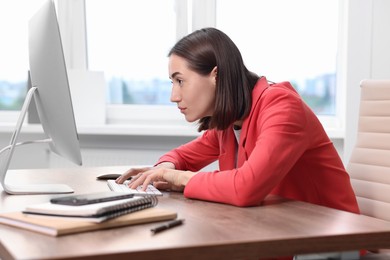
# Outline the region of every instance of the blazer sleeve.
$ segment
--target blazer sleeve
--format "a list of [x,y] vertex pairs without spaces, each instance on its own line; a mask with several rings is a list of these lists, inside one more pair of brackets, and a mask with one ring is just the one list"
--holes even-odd
[[215,130],[206,130],[202,135],[191,141],[174,149],[160,157],[157,164],[164,162],[171,162],[175,165],[175,169],[181,170],[198,171],[204,167],[217,160],[219,155],[220,147],[219,149],[218,135]]

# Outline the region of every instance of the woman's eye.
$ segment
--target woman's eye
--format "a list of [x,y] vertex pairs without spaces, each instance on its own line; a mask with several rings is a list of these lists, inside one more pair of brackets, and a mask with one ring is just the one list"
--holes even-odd
[[176,79],[171,83],[174,84],[182,85],[183,81],[179,79]]
[[180,86],[183,84],[183,80],[179,79],[173,79],[172,81],[171,79],[171,84],[174,85],[176,84]]

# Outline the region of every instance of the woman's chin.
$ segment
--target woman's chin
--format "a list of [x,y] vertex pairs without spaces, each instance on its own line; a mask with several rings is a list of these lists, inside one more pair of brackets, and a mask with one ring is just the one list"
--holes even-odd
[[200,119],[197,118],[189,117],[190,116],[185,116],[185,120],[190,123],[192,123]]

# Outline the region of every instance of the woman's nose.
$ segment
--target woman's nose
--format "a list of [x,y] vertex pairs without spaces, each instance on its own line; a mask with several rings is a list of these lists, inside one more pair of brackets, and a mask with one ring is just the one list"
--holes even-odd
[[175,87],[172,87],[171,95],[170,100],[172,102],[179,102],[181,99],[180,93],[177,91]]

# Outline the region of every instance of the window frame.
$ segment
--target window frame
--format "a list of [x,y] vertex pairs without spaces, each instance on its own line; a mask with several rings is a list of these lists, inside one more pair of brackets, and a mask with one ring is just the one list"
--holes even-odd
[[[198,135],[196,128],[193,124],[188,124],[177,110],[176,106],[134,105],[116,105],[106,104],[106,124],[97,126],[111,128],[116,126],[136,129],[140,129],[139,135],[142,135],[143,129],[147,128],[156,129],[149,134],[160,135],[159,130],[163,128],[176,134],[185,136],[194,135]],[[57,5],[58,17],[66,60],[69,69],[88,69],[85,9],[85,0],[57,0]],[[176,0],[176,9],[178,10],[177,21],[177,39],[179,39],[191,31],[208,26],[215,26],[216,22],[216,0]],[[332,138],[345,138],[345,112],[346,108],[345,104],[346,90],[345,84],[346,75],[345,66],[338,66],[337,75],[336,116],[318,116],[328,134]],[[346,1],[340,1],[339,15],[338,50],[337,64],[345,65],[345,57],[347,37],[346,19],[348,10]],[[18,112],[10,112],[0,111],[0,118],[5,122],[16,122]],[[86,127],[79,124],[79,128]]]

